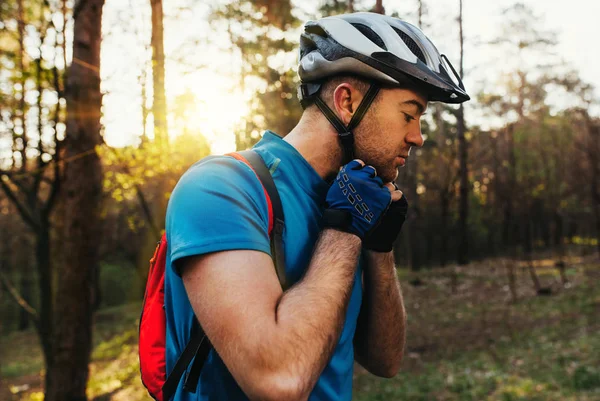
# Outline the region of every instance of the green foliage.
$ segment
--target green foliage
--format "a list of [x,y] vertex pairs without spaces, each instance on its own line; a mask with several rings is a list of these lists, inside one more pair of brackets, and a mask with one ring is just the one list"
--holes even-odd
[[142,279],[137,274],[134,266],[122,262],[120,263],[103,263],[100,268],[100,283],[102,298],[102,307],[108,307],[122,305],[137,300],[140,295],[134,290],[138,288],[142,285],[138,282]]
[[244,91],[252,82],[255,93],[251,96],[249,116],[236,135],[236,146],[238,150],[249,148],[258,140],[260,131],[270,129],[282,135],[287,134],[295,124],[301,115],[301,108],[296,97],[297,76],[295,72],[289,68],[297,56],[297,38],[289,33],[295,32],[301,22],[291,12],[291,4],[288,0],[279,2],[269,0],[253,1],[229,2],[214,9],[211,20],[215,27],[226,24],[231,43],[239,52],[242,64],[241,86]]

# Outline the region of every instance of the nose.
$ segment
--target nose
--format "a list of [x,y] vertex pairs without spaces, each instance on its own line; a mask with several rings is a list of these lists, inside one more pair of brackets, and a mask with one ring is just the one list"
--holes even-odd
[[405,138],[405,140],[410,146],[421,147],[422,147],[424,143],[424,139],[421,130],[421,125],[419,120],[419,124],[415,124],[415,127],[410,130]]

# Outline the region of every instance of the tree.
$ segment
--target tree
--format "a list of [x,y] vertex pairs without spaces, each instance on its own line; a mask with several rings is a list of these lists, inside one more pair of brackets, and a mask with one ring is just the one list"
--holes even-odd
[[[302,111],[296,97],[297,75],[284,65],[297,58],[297,45],[286,38],[285,31],[298,26],[299,20],[291,14],[291,4],[289,0],[277,2],[270,0],[259,0],[255,1],[230,2],[214,9],[211,18],[214,30],[226,30],[230,39],[232,52],[239,54],[241,83],[242,88],[255,91],[249,98],[251,112],[241,129],[236,134],[236,146],[239,151],[254,145],[260,137],[260,131],[270,129],[281,135],[287,134],[297,122]],[[247,82],[253,82],[253,88],[248,88]]]
[[[458,255],[457,260],[459,265],[465,265],[469,263],[469,234],[468,230],[469,208],[469,174],[467,142],[465,138],[465,109],[461,102],[456,116],[458,136],[458,152],[460,163],[460,187],[459,210],[459,235],[460,241],[458,247]],[[459,0],[458,24],[459,28],[460,54],[460,78],[463,79],[464,72],[463,68],[464,60],[464,46],[463,23],[463,1]]]
[[167,109],[165,89],[165,59],[164,46],[163,7],[162,0],[150,0],[151,5],[152,25],[152,35],[151,39],[152,55],[153,93],[154,99],[152,109],[154,120],[154,135],[159,144],[165,144],[168,140],[167,117]]
[[80,0],[75,3],[73,11],[74,28],[73,43],[73,62],[69,68],[67,82],[67,130],[65,147],[64,188],[64,251],[68,256],[61,267],[55,303],[55,322],[52,365],[48,367],[46,382],[46,401],[66,401],[85,400],[92,343],[93,309],[94,297],[93,290],[98,264],[98,237],[100,225],[100,204],[102,193],[102,166],[95,148],[101,144],[100,123],[102,100],[100,89],[100,53],[103,0]]
[[[7,19],[17,21],[17,33],[12,37],[10,29],[0,33],[11,51],[6,52],[6,58],[0,58],[0,68],[8,77],[9,91],[0,94],[3,100],[0,104],[1,113],[0,129],[12,133],[10,159],[0,161],[0,187],[34,235],[35,263],[38,278],[39,310],[34,308],[28,294],[28,287],[22,284],[20,293],[6,277],[2,277],[4,285],[11,288],[9,292],[28,314],[34,324],[41,343],[47,368],[53,364],[52,342],[53,326],[53,267],[51,253],[51,215],[56,205],[61,181],[60,167],[61,155],[61,134],[59,127],[65,117],[60,100],[65,97],[61,77],[62,73],[56,63],[56,49],[60,47],[55,38],[60,35],[64,37],[64,26],[59,29],[55,26],[53,17],[56,11],[49,2],[28,2],[18,0],[7,4]],[[27,39],[33,39],[38,46],[26,46]],[[49,56],[42,51],[45,47],[54,50]],[[50,140],[44,138],[44,130],[52,133]]]

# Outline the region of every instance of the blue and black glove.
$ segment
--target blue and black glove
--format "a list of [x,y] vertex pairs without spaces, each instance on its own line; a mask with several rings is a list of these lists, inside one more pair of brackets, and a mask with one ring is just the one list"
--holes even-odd
[[359,160],[353,160],[341,169],[329,190],[326,199],[326,209],[323,216],[324,227],[332,228],[354,234],[363,239],[378,225],[381,218],[387,210],[391,202],[391,193],[384,185],[382,181],[376,174],[376,170],[371,166],[363,166]]
[[363,247],[366,249],[377,252],[388,252],[392,251],[394,243],[399,234],[406,217],[408,208],[408,203],[404,195],[400,199],[392,203],[382,218],[380,224],[371,232],[366,236],[363,242]]

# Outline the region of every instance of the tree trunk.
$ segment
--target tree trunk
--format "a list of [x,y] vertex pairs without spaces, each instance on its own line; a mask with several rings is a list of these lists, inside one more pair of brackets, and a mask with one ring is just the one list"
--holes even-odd
[[444,191],[440,196],[441,206],[441,230],[440,259],[440,266],[445,267],[448,261],[447,259],[448,239],[448,227],[449,205],[449,196],[448,192]]
[[[32,296],[31,286],[32,280],[31,271],[27,252],[22,255],[26,259],[20,267],[20,294],[23,299],[29,304],[31,304]],[[18,331],[24,331],[30,328],[30,316],[28,312],[23,308],[19,309],[19,314]]]
[[534,267],[533,264],[533,242],[531,214],[531,210],[523,217],[524,223],[524,248],[527,267],[529,273],[532,280],[533,285],[536,294],[540,294],[542,287]]
[[409,248],[411,267],[411,271],[417,272],[421,270],[421,242],[419,241],[420,235],[420,213],[418,206],[410,204],[409,213],[409,223],[408,227],[409,239]]
[[[65,165],[64,176],[65,226],[63,235],[64,253],[69,256],[62,265],[55,303],[54,369],[49,369],[46,392],[46,401],[77,401],[86,400],[86,389],[89,372],[88,368],[92,344],[92,325],[93,283],[98,263],[97,240],[100,222],[99,215],[102,191],[102,171],[99,157],[94,150],[102,141],[100,134],[100,121],[102,97],[100,90],[100,55],[102,11],[104,0],[77,1],[74,7],[73,59],[81,61],[70,65],[67,80],[67,133],[65,141],[65,158],[72,160]],[[74,155],[82,156],[73,160]]]
[[152,31],[151,39],[152,55],[153,89],[153,101],[154,133],[155,140],[160,144],[164,144],[168,141],[167,116],[167,111],[165,89],[165,68],[163,14],[163,5],[162,0],[150,0],[151,5]]
[[[22,141],[20,152],[21,158],[21,171],[26,171],[26,150],[28,141],[27,134],[27,128],[26,117],[27,113],[26,92],[26,86],[25,57],[26,52],[25,45],[25,15],[24,11],[23,0],[18,0],[18,29],[20,52],[19,57],[19,61],[21,93],[21,97],[19,103],[19,111],[21,122],[22,132],[20,136]],[[13,135],[13,148],[16,144],[16,137]],[[13,162],[14,160],[14,153],[13,154]]]
[[[461,103],[457,115],[457,130],[459,143],[460,179],[459,219],[459,240],[457,260],[459,265],[464,265],[469,263],[468,250],[468,202],[469,192],[468,169],[468,155],[467,144],[465,136],[465,131],[464,108]],[[459,24],[460,56],[460,75],[462,80],[464,74],[463,68],[464,60],[464,45],[462,0],[459,0],[459,16],[458,20]]]
[[385,9],[382,4],[383,0],[376,0],[376,4],[374,10],[375,13],[384,14],[385,14]]
[[[39,321],[38,332],[41,345],[45,360],[46,373],[50,371],[54,365],[52,340],[53,336],[53,309],[52,268],[50,250],[50,227],[48,221],[43,221],[36,233],[36,264],[38,272],[39,302]],[[46,374],[46,387],[51,379],[49,374]]]

